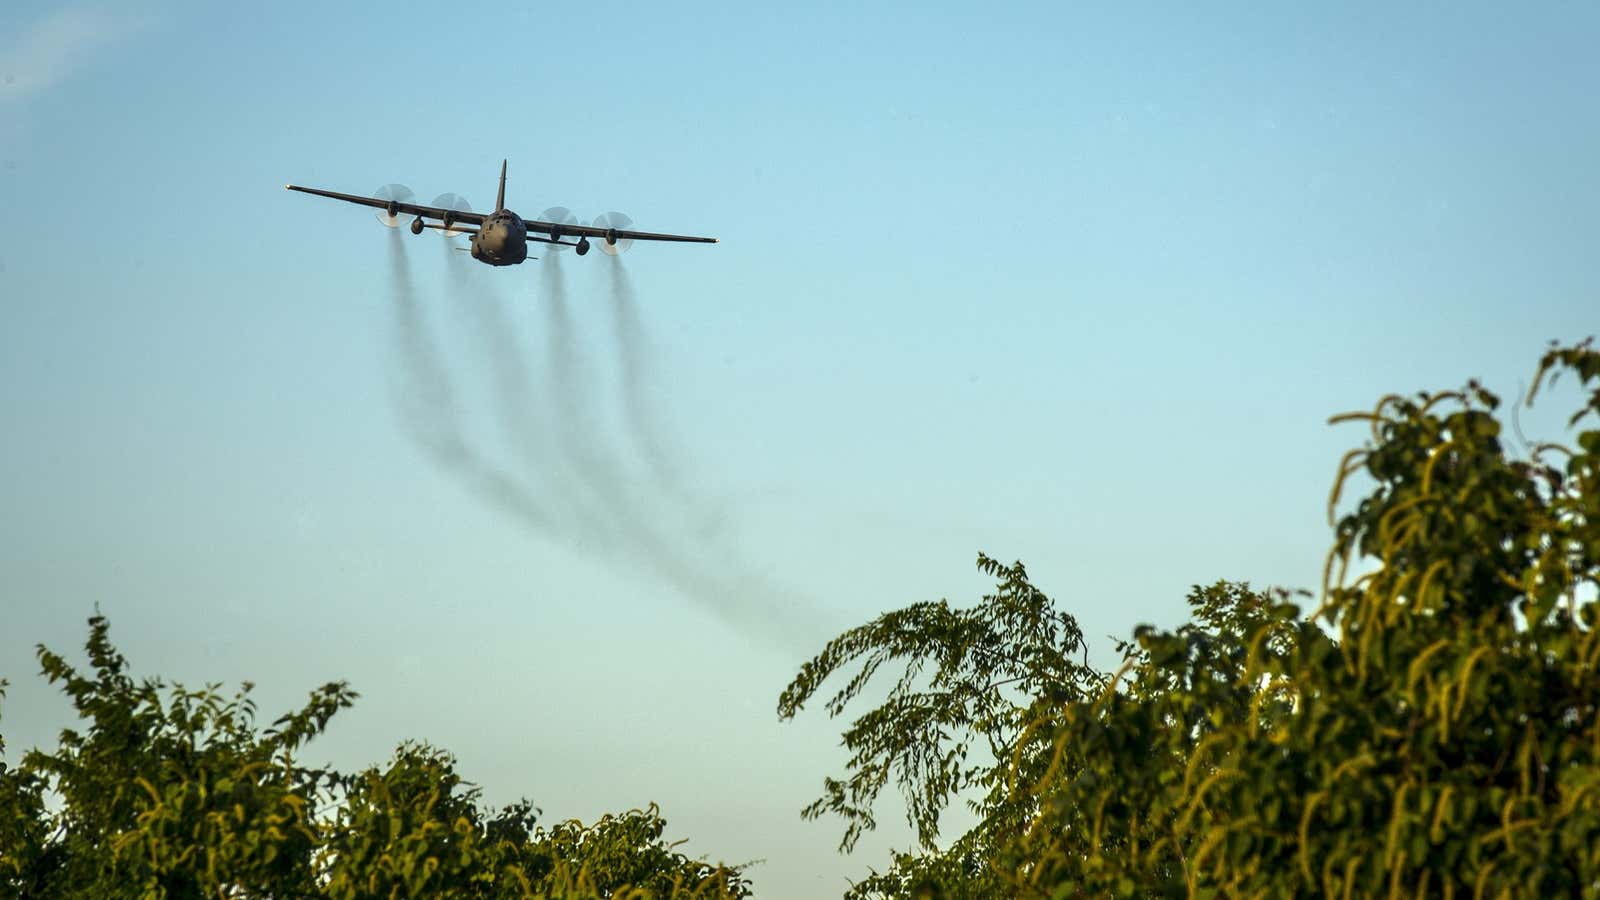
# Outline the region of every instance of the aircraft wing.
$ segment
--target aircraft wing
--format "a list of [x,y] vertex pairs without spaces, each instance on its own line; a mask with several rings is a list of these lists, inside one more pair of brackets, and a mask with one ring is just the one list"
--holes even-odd
[[[532,220],[524,220],[524,224],[529,232],[534,232],[550,235],[559,228],[559,237],[583,237],[604,239],[608,237],[608,229],[591,226],[572,224],[561,224]],[[717,238],[645,232],[617,229],[613,236],[618,240],[630,239],[635,240],[710,243],[719,243]]]
[[486,217],[481,213],[451,210],[408,203],[394,202],[371,197],[367,197],[293,185],[284,186],[289,190],[350,202],[382,210],[393,209],[395,214],[403,214],[443,220],[448,213],[452,222],[458,224],[481,225]]

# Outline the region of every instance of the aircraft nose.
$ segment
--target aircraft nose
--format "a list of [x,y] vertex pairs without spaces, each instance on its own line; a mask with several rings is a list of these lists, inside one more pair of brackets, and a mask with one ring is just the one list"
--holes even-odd
[[480,241],[491,253],[498,255],[504,252],[508,243],[508,228],[503,222],[485,222],[480,231]]

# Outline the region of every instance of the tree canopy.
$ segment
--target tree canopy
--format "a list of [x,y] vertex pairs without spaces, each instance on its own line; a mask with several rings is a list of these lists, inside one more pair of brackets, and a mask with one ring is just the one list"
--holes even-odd
[[[1295,601],[1306,596],[1223,581],[1190,593],[1193,621],[1173,631],[1138,628],[1116,673],[1071,663],[1084,645],[1076,623],[1028,581],[1024,568],[978,558],[999,588],[970,611],[925,603],[892,612],[837,638],[803,669],[779,700],[780,716],[794,716],[833,675],[846,680],[825,706],[838,716],[887,661],[906,663],[884,703],[858,716],[844,735],[848,768],[804,814],[843,816],[846,848],[874,822],[871,804],[892,774],[922,846],[853,888],[855,897],[944,896],[1600,896],[1600,434],[1594,426],[1578,432],[1574,446],[1537,443],[1516,459],[1503,444],[1498,397],[1474,381],[1461,390],[1384,398],[1370,411],[1332,419],[1367,424],[1371,438],[1341,461],[1328,505],[1334,536],[1318,604],[1307,616]],[[1562,373],[1576,376],[1586,394],[1568,425],[1600,417],[1600,353],[1588,341],[1545,353],[1527,400]],[[941,850],[936,847],[940,808],[966,791],[979,823]],[[1350,507],[1340,507],[1344,488],[1358,472],[1372,488]]]
[[12,768],[0,760],[0,898],[329,898],[335,900],[436,896],[483,898],[741,898],[751,892],[740,868],[690,859],[663,839],[665,822],[655,806],[604,817],[590,825],[568,820],[546,828],[526,800],[495,810],[483,807],[478,789],[463,780],[448,752],[422,744],[403,743],[389,762],[351,774],[300,765],[296,753],[357,697],[346,683],[332,683],[314,690],[306,704],[259,730],[248,683],[229,698],[212,685],[197,690],[129,676],[127,660],[113,647],[106,619],[95,616],[86,648],[92,671],[81,674],[61,656],[41,646],[38,654],[45,677],[60,685],[87,726],[63,731],[56,750],[33,750]]

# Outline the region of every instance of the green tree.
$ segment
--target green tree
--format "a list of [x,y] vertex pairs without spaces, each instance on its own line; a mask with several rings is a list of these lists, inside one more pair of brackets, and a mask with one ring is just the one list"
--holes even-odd
[[[1002,863],[1025,883],[1053,895],[1227,895],[1595,896],[1600,893],[1600,618],[1595,592],[1600,576],[1600,429],[1582,431],[1574,448],[1542,445],[1527,460],[1508,459],[1500,439],[1496,397],[1475,383],[1461,391],[1383,399],[1372,413],[1335,419],[1368,421],[1373,441],[1345,457],[1329,504],[1332,519],[1345,479],[1364,470],[1375,487],[1336,523],[1323,602],[1308,621],[1286,603],[1244,633],[1246,665],[1233,676],[1186,662],[1191,636],[1147,631],[1140,638],[1150,658],[1142,684],[1186,671],[1239,684],[1262,715],[1225,716],[1201,737],[1177,715],[1191,691],[1149,696],[1136,690],[1075,707],[1054,743],[1081,765],[1055,769],[1033,786],[1049,803]],[[1600,355],[1586,343],[1546,353],[1534,382],[1567,370],[1593,389],[1570,423],[1600,412]],[[1125,741],[1135,736],[1162,748],[1174,764],[1166,779],[1128,756]]]
[[[27,768],[8,765],[5,760],[5,741],[0,736],[0,891],[10,890],[26,895],[38,895],[45,874],[55,868],[50,845],[48,819],[45,811],[43,778]],[[7,682],[0,678],[0,701],[4,701]]]
[[404,743],[386,767],[374,767],[338,779],[342,797],[316,851],[323,896],[345,900],[371,896],[405,896],[520,897],[529,895],[551,873],[553,859],[535,848],[532,836],[536,812],[527,802],[515,804],[488,818],[479,805],[479,791],[456,774],[454,758],[447,752],[421,744]]
[[[839,716],[885,663],[904,661],[884,703],[858,716],[843,736],[850,756],[847,777],[824,779],[825,794],[802,812],[809,819],[833,812],[846,820],[843,851],[875,823],[871,806],[893,774],[920,842],[919,850],[894,853],[889,869],[854,884],[849,897],[1012,897],[1017,891],[1016,876],[1002,861],[1043,811],[1047,798],[1030,788],[1077,764],[1053,737],[1081,711],[1112,696],[1113,675],[1092,668],[1079,624],[1030,581],[1021,563],[1004,566],[980,554],[978,568],[999,580],[996,589],[971,610],[951,610],[947,602],[919,604],[886,614],[831,641],[799,674],[779,699],[780,716],[793,717],[832,675],[851,674],[825,704],[830,715]],[[1239,635],[1270,618],[1287,593],[1253,591],[1247,584],[1219,582],[1188,595],[1195,620],[1180,631],[1190,641],[1182,667],[1167,645],[1119,644],[1129,667],[1148,678],[1131,689],[1137,697],[1179,699],[1197,734],[1252,708],[1252,692],[1236,684],[1250,650]],[[963,794],[979,822],[940,851],[936,845],[940,811]],[[1159,769],[1165,762],[1157,747],[1128,736],[1124,765]],[[1296,635],[1276,626],[1271,644],[1284,649]]]
[[751,884],[739,868],[690,858],[676,849],[683,841],[668,842],[663,839],[666,823],[653,803],[645,809],[635,809],[619,814],[607,814],[588,826],[577,820],[566,820],[536,834],[536,847],[554,861],[544,889],[553,894],[566,890],[582,896],[593,894],[607,896],[626,887],[650,896],[707,898],[746,897],[751,895]]
[[[1051,684],[1035,680],[1003,704],[985,691],[1014,673],[973,664],[921,702],[936,709],[942,697],[988,697],[1002,715],[943,715],[934,729],[897,706],[916,693],[906,680],[846,732],[850,777],[825,781],[827,794],[806,812],[835,811],[847,817],[846,844],[872,821],[869,807],[888,772],[900,772],[925,851],[899,855],[890,871],[857,886],[857,896],[1324,896],[1600,896],[1600,429],[1582,430],[1572,446],[1536,445],[1525,460],[1508,457],[1501,441],[1497,396],[1473,382],[1461,391],[1384,398],[1371,413],[1334,418],[1367,421],[1373,438],[1342,461],[1328,509],[1335,527],[1320,606],[1305,618],[1289,594],[1222,582],[1191,594],[1193,621],[1173,631],[1139,628],[1114,676],[1074,671]],[[829,707],[836,714],[862,691],[878,660],[905,657],[915,666],[964,659],[962,632],[913,606],[846,634],[806,666],[779,704],[791,716],[824,679],[858,658],[867,662]],[[1572,373],[1587,394],[1569,425],[1600,413],[1600,353],[1587,343],[1551,349],[1541,360],[1529,402],[1547,378]],[[967,787],[981,787],[979,826],[941,852],[928,849],[928,811]],[[1037,636],[994,615],[995,596],[967,615],[999,625],[984,639],[1001,661],[1036,646]],[[914,765],[931,748],[949,747],[938,760],[964,760],[963,748],[991,733],[1008,753],[968,777],[963,767]],[[1372,479],[1370,492],[1339,516],[1341,489],[1357,471]],[[1001,593],[1034,596],[1018,565]],[[1075,654],[1082,642],[1068,637],[1057,649]]]
[[252,895],[271,895],[283,886],[308,883],[311,851],[318,838],[313,812],[331,773],[295,766],[293,752],[323,729],[330,717],[356,697],[342,682],[319,688],[304,708],[279,718],[269,730],[257,732],[249,684],[228,700],[211,687],[195,691],[129,676],[127,662],[110,642],[108,621],[95,615],[86,647],[93,674],[82,675],[61,656],[41,647],[38,655],[47,680],[60,684],[88,729],[64,729],[55,752],[32,751],[23,758],[23,773],[61,799],[61,809],[48,820],[49,836],[25,882],[40,896],[217,896],[226,888]]
[[[899,671],[883,703],[857,717],[842,737],[850,756],[845,777],[824,779],[824,795],[802,811],[808,819],[836,813],[846,821],[840,850],[849,850],[863,833],[876,827],[873,805],[891,777],[895,780],[922,852],[897,854],[892,870],[855,886],[853,896],[897,895],[923,883],[960,884],[965,892],[1004,892],[988,864],[1000,842],[1019,832],[1035,811],[1033,799],[1010,789],[1016,772],[1040,775],[1047,756],[1028,723],[1051,716],[1061,704],[1097,695],[1105,686],[1105,676],[1087,664],[1087,646],[1077,622],[1031,584],[1021,563],[1006,566],[980,554],[978,568],[998,580],[996,589],[972,609],[952,609],[944,599],[889,612],[830,641],[781,694],[777,710],[783,719],[796,715],[832,677],[852,672],[823,705],[833,717],[862,695],[885,664]],[[966,795],[981,822],[942,852],[934,852],[944,808]]]
[[200,691],[129,676],[127,661],[110,642],[108,621],[97,615],[90,620],[87,675],[42,646],[38,655],[46,678],[61,685],[86,727],[63,731],[55,751],[32,750],[13,768],[0,760],[0,898],[333,898],[337,900],[433,896],[489,898],[706,898],[743,898],[751,889],[740,868],[690,859],[663,840],[665,822],[655,807],[603,818],[592,826],[570,821],[543,830],[526,800],[492,812],[481,807],[479,791],[456,774],[453,756],[426,745],[403,743],[389,764],[352,774],[298,765],[295,754],[357,696],[342,682],[325,685],[301,708],[258,730],[249,685],[227,698],[212,684]]

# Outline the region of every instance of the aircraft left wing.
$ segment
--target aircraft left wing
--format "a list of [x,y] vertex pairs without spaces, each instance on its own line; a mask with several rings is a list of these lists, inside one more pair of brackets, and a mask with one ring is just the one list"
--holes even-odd
[[718,238],[644,232],[618,229],[612,230],[591,226],[572,224],[561,224],[532,220],[524,220],[524,224],[529,232],[536,232],[548,235],[554,235],[555,230],[559,229],[559,237],[583,237],[603,239],[614,238],[618,240],[630,239],[635,240],[683,242],[718,243]]
[[480,213],[451,210],[408,203],[394,202],[371,197],[360,196],[295,185],[284,186],[289,190],[355,203],[377,209],[387,210],[393,215],[404,214],[436,219],[443,221],[447,214],[453,224],[481,225],[486,217]]

